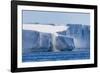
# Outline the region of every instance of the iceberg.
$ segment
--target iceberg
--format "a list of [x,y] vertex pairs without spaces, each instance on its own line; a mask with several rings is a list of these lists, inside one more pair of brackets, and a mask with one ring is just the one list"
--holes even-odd
[[35,52],[48,52],[52,51],[51,36],[51,34],[45,33],[41,33],[40,31],[39,35],[40,34],[39,38],[39,42],[37,43],[40,44],[35,47],[32,47],[32,50],[30,51]]
[[31,52],[31,48],[35,47],[39,45],[39,32],[35,31],[34,32],[30,30],[22,30],[22,41],[23,53],[26,53]]
[[[29,28],[24,27],[22,34],[22,41],[23,53],[34,52],[55,52],[59,51],[57,52],[64,51],[71,51],[75,49],[89,49],[90,47],[90,27],[89,25],[75,24],[68,24],[65,26],[56,26],[55,28],[55,25],[51,25],[43,26],[38,24],[38,26],[35,25],[34,27],[34,30],[32,25],[27,25]],[[35,28],[35,27],[39,27],[37,26],[45,27],[47,30],[47,27],[50,30],[45,31],[44,29],[40,29],[42,30]],[[54,30],[51,30],[49,28],[51,28]],[[30,29],[30,30],[27,29],[31,28]],[[58,29],[61,28],[63,29]]]
[[84,49],[82,48],[86,49],[85,48],[87,49],[88,48],[89,50],[90,46],[90,26],[89,25],[75,24],[67,24],[67,26],[69,26],[68,30],[66,31],[66,35],[72,37],[74,39],[75,47],[77,48],[79,48]]
[[[51,35],[46,33],[43,33],[35,31],[27,30],[23,30],[23,31],[22,41],[23,53],[36,52],[45,52],[53,50],[50,48],[52,48],[51,41]],[[41,37],[40,35],[41,33]]]
[[68,37],[58,36],[56,39],[56,48],[61,51],[71,51],[75,48],[73,38]]

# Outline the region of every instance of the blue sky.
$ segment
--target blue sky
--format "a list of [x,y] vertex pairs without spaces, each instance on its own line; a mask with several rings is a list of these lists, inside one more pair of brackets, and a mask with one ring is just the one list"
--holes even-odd
[[32,23],[30,24],[34,23],[47,24],[64,24],[62,25],[71,24],[77,24],[90,25],[90,14],[88,13],[78,13],[72,12],[74,13],[70,12],[71,13],[65,12],[53,12],[39,11],[33,11],[23,10],[22,14],[23,20],[23,24],[28,24]]

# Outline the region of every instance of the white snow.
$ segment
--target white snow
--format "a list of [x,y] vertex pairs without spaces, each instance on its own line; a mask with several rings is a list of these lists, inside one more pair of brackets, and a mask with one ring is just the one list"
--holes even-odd
[[31,30],[41,32],[54,34],[54,33],[63,31],[68,29],[68,26],[61,25],[59,26],[50,25],[38,24],[23,24],[23,29],[26,30]]

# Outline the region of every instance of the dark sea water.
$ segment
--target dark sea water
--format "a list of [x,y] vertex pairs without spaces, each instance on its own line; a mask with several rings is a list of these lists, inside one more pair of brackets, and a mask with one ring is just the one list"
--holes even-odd
[[35,53],[37,52],[31,53],[23,54],[22,61],[25,62],[33,62],[37,61],[35,62],[40,61],[53,61],[66,60],[76,60],[89,59],[90,58],[90,54],[89,50],[85,50],[87,51],[74,51],[60,52],[42,52],[38,53],[40,52]]

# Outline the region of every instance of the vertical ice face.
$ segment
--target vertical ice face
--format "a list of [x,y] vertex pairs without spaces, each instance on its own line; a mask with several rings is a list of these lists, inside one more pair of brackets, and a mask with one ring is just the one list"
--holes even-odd
[[40,32],[41,36],[41,38],[39,38],[40,45],[38,45],[40,49],[40,51],[46,52],[44,51],[50,51],[48,52],[52,51],[52,38],[51,34],[45,33]]
[[56,39],[56,48],[61,51],[71,51],[75,48],[73,38],[61,36],[58,36]]
[[71,36],[74,40],[75,46],[75,48],[81,48],[81,49],[85,48],[83,49],[88,48],[89,50],[90,46],[90,26],[88,25],[74,24],[70,24],[66,25],[69,26],[68,30],[66,31],[66,35],[67,35]]
[[[52,49],[51,38],[51,34],[46,33],[40,33],[36,31],[27,30],[23,30],[22,42],[23,52],[23,53],[36,52],[48,52],[49,50],[49,53]],[[40,34],[41,34],[41,38],[40,39]],[[41,42],[41,43],[40,44],[40,42]]]
[[39,32],[28,30],[22,30],[22,41],[23,53],[26,53],[31,52],[31,48],[36,47],[37,46],[38,48],[39,42]]

